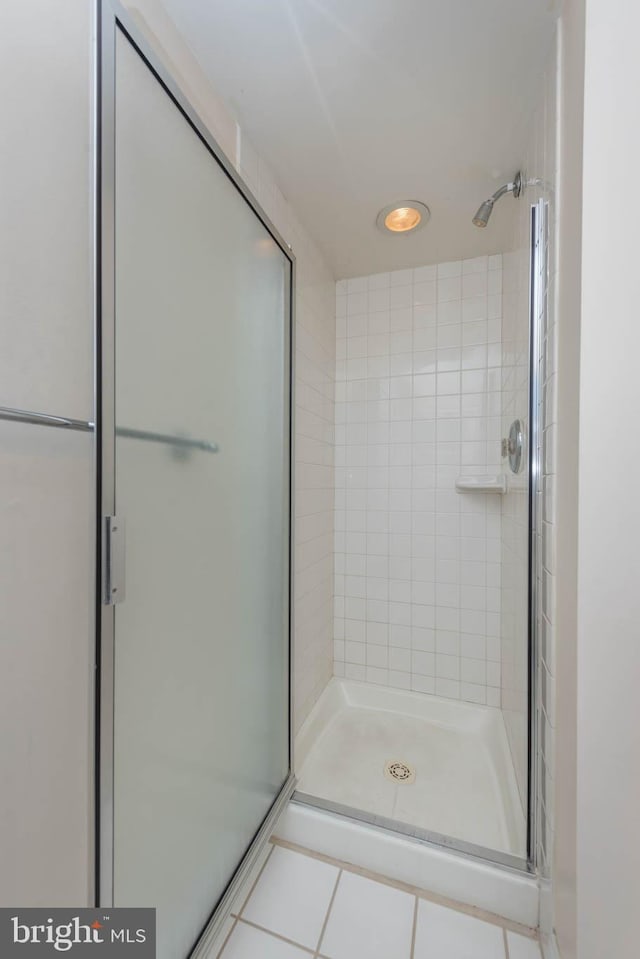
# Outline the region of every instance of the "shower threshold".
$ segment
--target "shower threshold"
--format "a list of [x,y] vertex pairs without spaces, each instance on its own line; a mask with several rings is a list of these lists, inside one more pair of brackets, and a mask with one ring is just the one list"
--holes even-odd
[[297,799],[326,809],[443,846],[522,868],[526,854],[526,821],[519,795],[501,712],[497,709],[437,697],[335,678],[331,680],[296,738]]

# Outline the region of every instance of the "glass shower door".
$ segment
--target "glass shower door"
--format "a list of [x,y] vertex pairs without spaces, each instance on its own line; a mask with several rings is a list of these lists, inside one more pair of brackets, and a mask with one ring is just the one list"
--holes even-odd
[[291,262],[127,36],[117,27],[114,36],[115,169],[113,383],[105,382],[104,439],[106,469],[112,464],[112,508],[118,539],[126,528],[125,567],[114,569],[113,643],[112,904],[157,906],[159,959],[178,959],[188,954],[289,777],[289,609],[290,357],[289,334]]

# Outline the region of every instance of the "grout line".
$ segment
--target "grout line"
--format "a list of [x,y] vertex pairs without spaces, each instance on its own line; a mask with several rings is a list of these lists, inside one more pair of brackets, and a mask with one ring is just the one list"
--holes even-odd
[[416,895],[415,899],[412,932],[411,946],[410,953],[410,959],[414,959],[416,938],[417,928],[417,923],[419,900]]
[[474,906],[460,902],[400,880],[396,880],[382,874],[307,848],[296,843],[276,837],[271,837],[271,843],[309,857],[335,866],[346,872],[356,874],[434,903],[509,930],[531,939],[537,939],[537,930],[533,928]]
[[246,925],[270,935],[270,936],[293,946],[313,957],[317,954],[311,948],[284,936],[272,930],[246,919],[237,919],[238,923]]
[[217,959],[221,959],[219,958],[222,957],[228,943],[238,923],[238,919],[234,918],[232,925],[227,935],[224,940],[223,944],[221,948],[217,954]]
[[252,884],[250,889],[239,911],[235,916],[238,919],[242,918],[245,909],[257,885],[260,880],[265,869],[273,853],[275,847],[273,845],[258,873],[255,880]]
[[506,959],[510,959],[509,953],[509,949],[507,935],[507,930],[503,928],[504,945],[505,955]]
[[332,894],[324,920],[315,952],[315,957],[319,956],[322,942],[337,892],[338,886],[344,870],[340,869],[336,880]]

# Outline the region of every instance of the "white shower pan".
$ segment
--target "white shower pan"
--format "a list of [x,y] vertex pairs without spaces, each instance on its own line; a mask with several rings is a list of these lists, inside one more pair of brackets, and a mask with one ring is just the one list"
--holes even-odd
[[404,832],[427,833],[521,858],[526,857],[526,821],[517,786],[501,710],[437,697],[335,678],[331,680],[296,738],[296,760],[299,794],[360,813],[382,824],[394,823]]

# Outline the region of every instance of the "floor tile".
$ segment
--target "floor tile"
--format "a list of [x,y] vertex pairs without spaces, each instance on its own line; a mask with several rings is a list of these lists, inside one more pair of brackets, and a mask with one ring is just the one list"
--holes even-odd
[[538,941],[525,937],[509,931],[507,934],[509,953],[509,959],[541,959],[541,953]]
[[391,887],[351,873],[343,872],[339,884],[320,949],[322,955],[334,959],[408,959],[410,955],[415,900],[413,896]]
[[229,940],[221,954],[220,959],[310,959],[311,954],[283,941],[243,923],[239,922],[234,929]]
[[503,929],[467,915],[426,901],[422,900],[419,902],[414,959],[439,959],[444,956],[448,959],[505,959]]
[[312,949],[316,947],[331,899],[338,874],[336,867],[304,855],[279,847],[275,847],[255,889],[243,911],[243,917],[265,928]]

